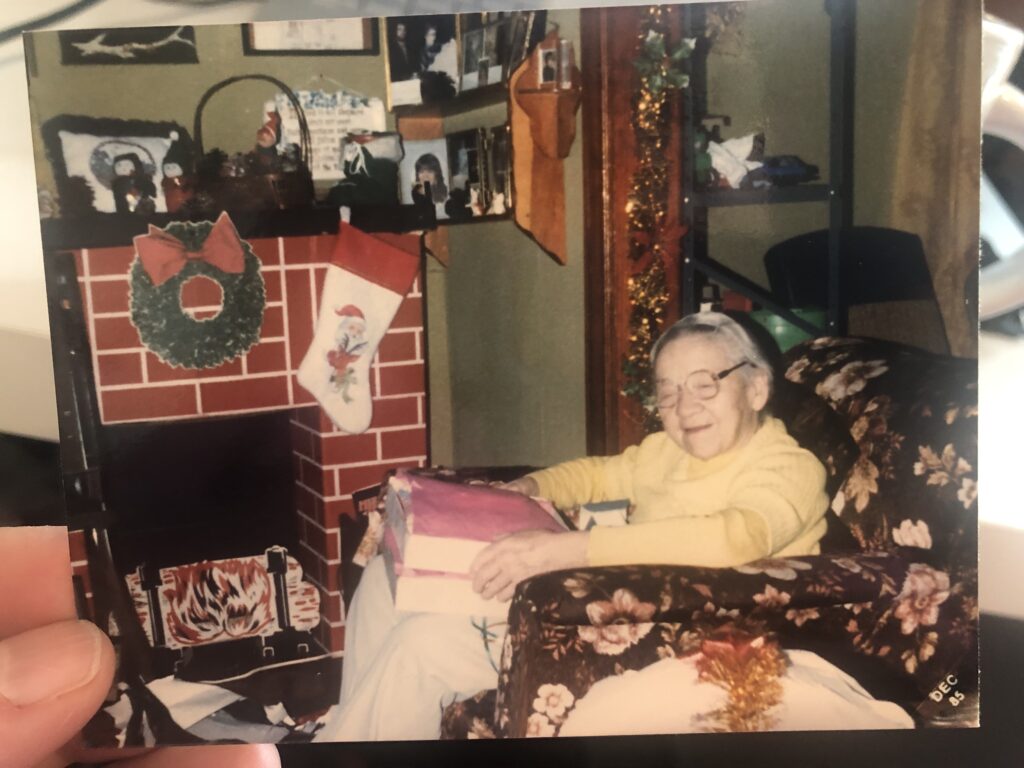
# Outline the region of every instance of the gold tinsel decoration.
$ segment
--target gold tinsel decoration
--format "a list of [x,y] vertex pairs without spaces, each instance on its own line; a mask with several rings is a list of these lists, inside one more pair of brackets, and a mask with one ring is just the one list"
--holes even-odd
[[778,723],[771,711],[781,703],[783,691],[780,679],[786,670],[786,661],[782,652],[775,643],[763,637],[754,639],[736,638],[719,641],[705,640],[696,664],[700,682],[712,683],[726,691],[728,698],[726,705],[698,718],[708,732],[747,732],[768,730]]
[[667,17],[672,11],[671,7],[651,6],[640,26],[635,64],[637,71],[637,90],[634,96],[634,131],[636,144],[637,168],[631,180],[631,188],[626,207],[630,237],[629,256],[639,269],[629,278],[627,285],[630,306],[629,325],[629,351],[624,357],[622,367],[624,378],[622,394],[639,402],[644,408],[644,426],[651,432],[659,427],[655,409],[651,398],[653,387],[649,358],[654,342],[660,334],[669,297],[664,260],[664,243],[669,179],[666,146],[669,129],[668,97],[676,88],[685,87],[687,80],[681,69],[681,59],[689,55],[689,48],[684,41],[671,53],[666,48]]

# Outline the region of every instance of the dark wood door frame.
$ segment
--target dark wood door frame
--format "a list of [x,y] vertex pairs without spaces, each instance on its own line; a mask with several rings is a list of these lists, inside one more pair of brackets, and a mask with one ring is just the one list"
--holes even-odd
[[[583,79],[582,120],[584,177],[584,272],[585,288],[587,447],[589,456],[615,454],[644,437],[640,405],[622,396],[622,361],[629,348],[629,315],[628,280],[644,263],[630,258],[630,238],[626,206],[637,161],[633,125],[635,77],[634,65],[640,26],[648,10],[644,7],[583,9],[581,13],[581,67]],[[680,178],[679,99],[672,99],[671,132],[665,142],[670,179]],[[679,243],[674,243],[667,249],[666,268],[670,299],[668,321],[677,316]],[[666,228],[679,223],[679,183],[668,184]],[[678,32],[680,21],[677,13],[668,18],[670,32]]]

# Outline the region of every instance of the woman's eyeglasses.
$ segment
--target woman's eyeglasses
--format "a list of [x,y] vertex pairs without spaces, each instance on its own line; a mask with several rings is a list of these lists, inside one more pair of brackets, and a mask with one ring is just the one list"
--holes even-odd
[[713,398],[719,393],[721,381],[735,371],[746,365],[750,365],[749,361],[743,361],[731,367],[716,373],[706,370],[700,370],[692,372],[681,385],[668,382],[662,382],[657,385],[655,394],[657,409],[670,409],[676,407],[683,388],[691,395],[700,400],[709,400]]

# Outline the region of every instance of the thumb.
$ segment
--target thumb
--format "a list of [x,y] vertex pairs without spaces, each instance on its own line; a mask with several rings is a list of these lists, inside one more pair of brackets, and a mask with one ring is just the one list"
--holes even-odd
[[72,738],[99,708],[109,688],[113,676],[114,654],[109,641],[94,624],[84,621],[63,621],[19,634],[0,641],[0,765],[12,768],[34,765],[59,749]]

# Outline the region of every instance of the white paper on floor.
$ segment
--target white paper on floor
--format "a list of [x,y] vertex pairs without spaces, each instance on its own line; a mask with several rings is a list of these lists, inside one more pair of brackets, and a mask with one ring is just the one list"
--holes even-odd
[[169,676],[150,682],[147,687],[167,708],[172,718],[180,727],[187,729],[210,715],[239,700],[244,697],[220,687],[206,684],[188,682]]

